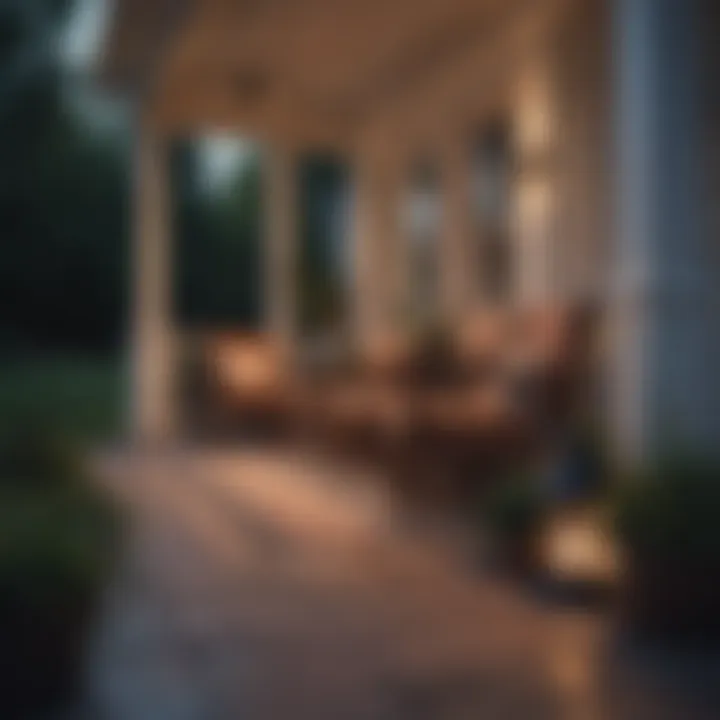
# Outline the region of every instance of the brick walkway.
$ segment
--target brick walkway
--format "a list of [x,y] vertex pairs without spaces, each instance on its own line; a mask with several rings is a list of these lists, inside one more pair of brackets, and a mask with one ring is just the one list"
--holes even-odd
[[152,458],[113,457],[103,460],[107,476],[130,502],[134,520],[129,551],[100,629],[90,680],[92,717],[110,720],[372,720],[603,718],[622,720],[713,718],[709,667],[655,667],[618,651],[603,617],[543,607],[515,590],[482,578],[448,553],[397,529],[383,500],[357,479],[345,478],[308,460],[256,452],[187,452]]

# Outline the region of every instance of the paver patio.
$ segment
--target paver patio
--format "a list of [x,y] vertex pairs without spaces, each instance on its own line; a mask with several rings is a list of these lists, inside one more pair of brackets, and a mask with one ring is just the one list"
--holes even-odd
[[104,473],[130,505],[132,519],[129,550],[100,626],[90,678],[90,716],[114,720],[353,719],[560,718],[675,719],[712,718],[720,703],[719,663],[642,661],[620,648],[603,613],[554,608],[486,577],[443,544],[428,541],[400,525],[376,485],[305,457],[259,450],[227,451],[186,451],[141,457],[121,453],[101,459]]

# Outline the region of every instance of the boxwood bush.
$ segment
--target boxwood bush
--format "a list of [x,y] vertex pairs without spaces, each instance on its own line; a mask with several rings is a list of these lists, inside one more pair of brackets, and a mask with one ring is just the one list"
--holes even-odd
[[618,501],[616,519],[617,534],[625,553],[625,571],[622,586],[620,610],[622,620],[633,635],[656,642],[688,643],[716,647],[720,638],[720,521],[720,469],[712,464],[696,460],[674,459],[657,464],[639,477],[626,483]]
[[25,718],[40,710],[52,709],[71,701],[79,690],[84,667],[87,639],[104,589],[115,565],[121,521],[115,506],[87,476],[79,449],[60,434],[40,424],[18,424],[5,431],[0,440],[0,717]]
[[541,527],[547,511],[548,501],[538,484],[527,478],[512,478],[500,484],[489,493],[484,504],[484,517],[487,528],[492,535],[501,539],[508,539],[528,536],[537,532]]
[[677,458],[658,463],[637,477],[626,481],[618,495],[616,529],[621,542],[636,556],[696,563],[720,563],[720,468],[701,460]]
[[500,569],[517,575],[532,576],[540,569],[540,535],[548,515],[549,506],[547,497],[533,477],[510,477],[493,489],[484,500],[482,514],[483,523],[489,543],[490,558],[494,565]]
[[10,424],[6,422],[0,429],[0,487],[14,486],[25,489],[69,486],[74,484],[84,476],[83,454],[77,442],[45,420],[28,417],[21,417]]

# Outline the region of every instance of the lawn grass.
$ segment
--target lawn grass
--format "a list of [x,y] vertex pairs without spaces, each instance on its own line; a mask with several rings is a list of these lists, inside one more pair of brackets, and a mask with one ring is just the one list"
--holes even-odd
[[64,433],[84,442],[99,442],[112,440],[122,433],[126,386],[123,363],[117,359],[58,356],[0,362],[0,424],[10,424],[30,418],[61,428]]

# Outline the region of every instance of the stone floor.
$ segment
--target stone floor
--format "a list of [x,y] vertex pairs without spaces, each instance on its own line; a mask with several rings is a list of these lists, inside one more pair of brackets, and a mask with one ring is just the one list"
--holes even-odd
[[367,720],[601,718],[626,720],[720,718],[720,674],[716,663],[639,658],[619,649],[608,620],[600,613],[556,608],[483,576],[441,543],[429,542],[399,526],[382,495],[369,482],[307,458],[260,451],[188,451],[141,457],[119,454],[102,459],[104,474],[132,507],[131,542],[98,633],[89,680],[88,718],[107,720]]

